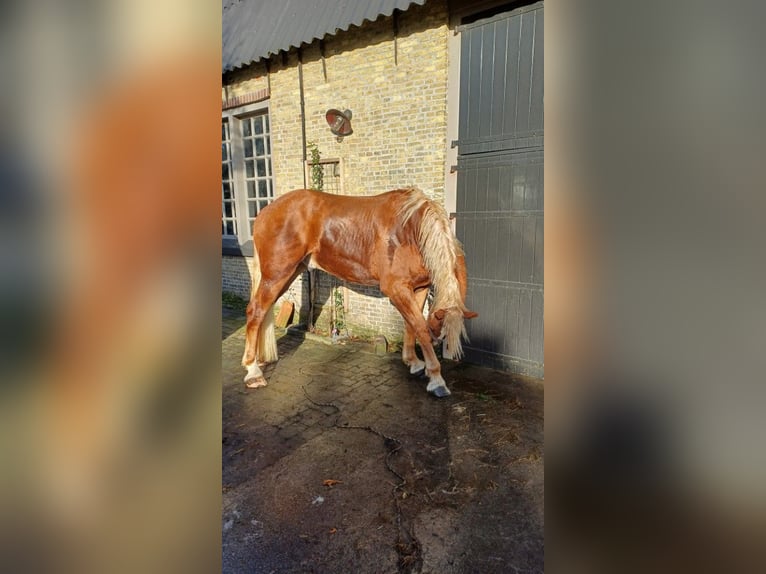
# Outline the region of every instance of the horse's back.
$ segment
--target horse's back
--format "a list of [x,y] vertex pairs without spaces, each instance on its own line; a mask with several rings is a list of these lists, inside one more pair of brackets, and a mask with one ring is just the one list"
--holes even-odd
[[298,204],[307,203],[315,206],[342,207],[347,209],[384,207],[388,204],[399,204],[401,199],[415,190],[411,188],[388,191],[374,195],[348,195],[334,194],[312,189],[295,189],[280,196],[269,205],[275,205]]
[[296,189],[281,195],[261,211],[255,222],[255,229],[262,227],[273,227],[276,221],[281,228],[292,223],[302,226],[331,218],[356,219],[367,221],[376,218],[395,219],[406,197],[413,191],[409,189],[401,189],[370,196],[337,195],[310,189]]

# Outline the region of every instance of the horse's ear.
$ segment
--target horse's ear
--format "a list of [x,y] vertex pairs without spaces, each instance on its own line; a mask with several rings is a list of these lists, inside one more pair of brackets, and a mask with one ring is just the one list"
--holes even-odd
[[465,310],[463,314],[465,319],[470,319],[474,318],[478,316],[478,313],[469,310]]
[[437,309],[433,314],[436,319],[440,321],[444,319],[445,314],[445,310],[443,309]]

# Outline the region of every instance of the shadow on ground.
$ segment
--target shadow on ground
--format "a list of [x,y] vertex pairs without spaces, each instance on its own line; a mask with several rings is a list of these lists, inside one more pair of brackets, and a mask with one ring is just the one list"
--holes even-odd
[[245,389],[240,361],[244,342],[243,316],[224,312],[223,325],[223,571],[262,573],[377,573],[402,572],[445,573],[543,572],[543,389],[538,382],[479,367],[445,361],[442,369],[453,394],[447,399],[435,399],[425,392],[426,381],[411,378],[398,355],[375,356],[364,343],[330,345],[290,333],[279,338],[280,361],[264,369],[270,385],[256,390]]

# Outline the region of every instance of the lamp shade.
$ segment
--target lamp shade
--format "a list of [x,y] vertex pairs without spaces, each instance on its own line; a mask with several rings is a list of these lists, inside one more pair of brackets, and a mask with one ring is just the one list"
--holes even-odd
[[337,136],[345,136],[349,135],[353,132],[351,124],[351,110],[346,110],[342,112],[336,109],[331,109],[326,112],[326,120],[333,134]]

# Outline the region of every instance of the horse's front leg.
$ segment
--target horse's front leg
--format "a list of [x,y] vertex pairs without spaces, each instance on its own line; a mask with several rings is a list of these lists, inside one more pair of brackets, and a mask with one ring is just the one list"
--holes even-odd
[[[418,358],[415,347],[415,333],[407,321],[405,325],[403,340],[402,357],[404,364],[408,366],[411,374],[420,376],[425,374],[426,363]],[[415,292],[414,296],[416,305],[421,315],[428,292],[427,288]]]
[[416,295],[409,287],[402,285],[394,285],[384,290],[393,304],[401,314],[405,322],[414,335],[415,339],[419,342],[425,361],[425,372],[429,380],[426,390],[438,397],[444,397],[451,394],[441,374],[440,364],[433,348],[427,324],[422,314],[422,309],[416,302]]

